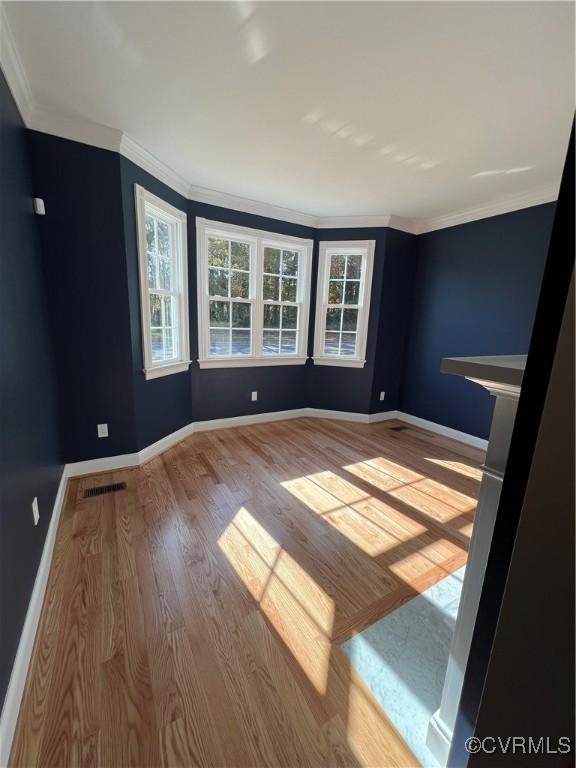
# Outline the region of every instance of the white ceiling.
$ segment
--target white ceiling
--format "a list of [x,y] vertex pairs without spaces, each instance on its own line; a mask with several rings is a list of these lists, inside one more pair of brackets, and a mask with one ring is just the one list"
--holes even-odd
[[190,183],[319,216],[394,215],[415,219],[440,216],[511,196],[559,185],[574,109],[574,5],[567,2],[269,2],[155,3],[6,2],[5,11],[35,103],[55,114],[79,118],[123,131]]

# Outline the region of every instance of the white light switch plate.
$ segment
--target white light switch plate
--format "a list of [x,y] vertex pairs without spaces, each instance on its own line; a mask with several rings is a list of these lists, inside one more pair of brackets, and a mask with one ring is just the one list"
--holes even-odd
[[258,395],[257,391],[253,391],[251,394],[251,400],[253,401],[257,401],[258,397]]
[[97,429],[98,437],[101,438],[108,437],[108,424],[99,424],[97,425]]
[[385,397],[385,392],[380,392],[380,401],[384,401]]

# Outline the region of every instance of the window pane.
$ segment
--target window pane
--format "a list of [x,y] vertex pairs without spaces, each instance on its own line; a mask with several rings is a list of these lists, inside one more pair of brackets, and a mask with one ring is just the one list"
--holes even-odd
[[297,276],[298,270],[298,253],[289,251],[283,251],[282,258],[282,274],[289,276]]
[[231,297],[249,299],[249,273],[245,272],[233,271],[231,273]]
[[276,329],[280,327],[280,305],[264,305],[264,328]]
[[209,273],[209,296],[229,296],[229,275],[228,270],[210,268]]
[[353,282],[346,281],[345,296],[344,303],[349,304],[358,304],[359,300],[360,286],[360,281],[351,281]]
[[358,309],[345,309],[343,312],[343,320],[342,331],[357,331]]
[[267,330],[263,332],[263,345],[262,349],[264,354],[279,354],[280,332],[278,331],[273,331]]
[[162,329],[153,329],[151,332],[152,356],[152,361],[159,361],[164,359],[164,350],[163,333]]
[[170,251],[170,228],[168,224],[160,220],[157,220],[157,235],[158,239],[157,246],[158,252],[163,256],[169,255]]
[[336,332],[326,332],[325,337],[324,352],[327,354],[338,354],[339,350],[339,340],[340,334]]
[[341,255],[334,255],[331,257],[330,268],[330,279],[343,279],[345,276],[345,271],[346,257]]
[[173,332],[171,328],[166,328],[164,331],[164,359],[172,359],[174,356],[174,336]]
[[154,252],[156,251],[155,231],[154,224],[154,219],[149,215],[145,215],[145,226],[146,240],[147,250]]
[[233,241],[231,243],[231,265],[233,269],[248,270],[250,269],[250,247],[249,243]]
[[251,349],[250,338],[250,330],[236,330],[232,330],[232,349],[231,351],[233,355],[241,355],[250,354]]
[[282,278],[282,293],[281,300],[284,301],[296,302],[297,298],[297,279],[293,278]]
[[229,265],[228,257],[229,251],[229,241],[227,240],[210,237],[208,239],[208,261],[210,266],[223,267],[228,267]]
[[229,302],[212,301],[210,304],[210,326],[221,327],[229,327],[230,323],[230,306]]
[[172,290],[172,261],[169,256],[159,255],[159,287],[164,290]]
[[361,267],[362,257],[359,255],[350,255],[347,259],[347,264],[346,279],[360,279],[361,275]]
[[162,299],[163,311],[164,309],[163,325],[170,328],[173,326],[172,317],[173,316],[172,309],[172,305],[173,301],[172,297],[168,296],[164,296]]
[[342,337],[340,355],[354,355],[356,348],[356,333],[342,333]]
[[210,355],[230,355],[230,329],[210,329]]
[[341,321],[341,317],[342,309],[328,309],[326,313],[326,330],[340,330]]
[[263,300],[272,300],[279,301],[280,278],[268,275],[264,275],[263,280]]
[[251,311],[251,307],[249,304],[239,303],[232,303],[232,326],[235,328],[250,328]]
[[156,282],[157,266],[157,256],[155,252],[147,251],[148,267],[148,283],[150,288],[157,288]]
[[283,329],[281,336],[281,353],[286,354],[293,354],[296,350],[296,331],[284,331]]
[[266,247],[264,250],[264,272],[278,275],[280,272],[280,250],[274,248]]
[[284,306],[282,309],[282,329],[297,329],[298,307]]
[[339,304],[343,303],[343,289],[344,283],[339,281],[338,282],[330,280],[329,284],[328,301],[329,304]]
[[160,328],[162,325],[161,304],[160,297],[155,294],[150,294],[150,324],[152,328]]

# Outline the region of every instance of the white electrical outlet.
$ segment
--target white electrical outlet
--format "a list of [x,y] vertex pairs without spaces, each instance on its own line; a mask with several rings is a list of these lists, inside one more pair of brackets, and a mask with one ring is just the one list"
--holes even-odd
[[251,400],[253,401],[257,401],[258,397],[258,395],[257,391],[253,391],[251,394]]
[[32,507],[34,523],[35,527],[38,524],[39,520],[39,510],[37,497],[35,497],[32,503]]
[[97,427],[97,433],[99,438],[103,438],[108,437],[108,424],[98,424]]
[[384,401],[385,397],[385,392],[383,391],[381,392],[380,393],[380,398],[379,396],[380,401]]

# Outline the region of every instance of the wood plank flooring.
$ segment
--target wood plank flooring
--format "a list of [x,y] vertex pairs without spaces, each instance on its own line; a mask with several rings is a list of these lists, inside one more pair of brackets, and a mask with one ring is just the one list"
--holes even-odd
[[[367,425],[311,419],[295,420],[196,434],[139,468],[71,480],[57,536],[45,602],[11,758],[12,767],[100,766],[108,768],[186,766],[245,768],[256,766],[333,766],[385,768],[415,766],[417,762],[341,651],[339,644],[465,563],[480,479],[482,452],[412,427],[397,431],[398,421]],[[123,480],[128,484],[122,492],[83,499],[86,488]]]

